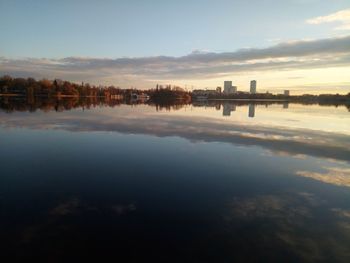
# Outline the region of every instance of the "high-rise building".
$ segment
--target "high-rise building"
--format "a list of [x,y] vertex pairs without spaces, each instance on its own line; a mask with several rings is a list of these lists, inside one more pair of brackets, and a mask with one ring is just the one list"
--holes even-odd
[[222,90],[220,86],[219,85],[216,89],[217,94],[218,93],[221,93],[222,91]]
[[224,84],[224,89],[223,93],[226,94],[232,94],[237,92],[237,86],[232,86],[232,81],[225,81]]
[[228,94],[229,94],[232,86],[232,81],[224,81],[224,89],[223,93]]
[[284,96],[290,96],[290,91],[288,90],[284,90]]
[[257,89],[257,81],[256,80],[252,80],[250,83],[250,92],[251,94],[255,94]]

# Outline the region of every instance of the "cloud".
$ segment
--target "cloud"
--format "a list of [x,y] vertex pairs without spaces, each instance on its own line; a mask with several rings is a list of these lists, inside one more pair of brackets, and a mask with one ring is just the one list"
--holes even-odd
[[332,208],[334,209],[330,209],[334,212],[339,216],[343,218],[349,218],[350,220],[350,210],[343,209],[339,208]]
[[325,16],[321,16],[307,20],[306,22],[309,24],[320,25],[318,24],[331,23],[340,23],[340,25],[336,27],[335,26],[335,30],[350,30],[350,9],[346,9]]
[[231,209],[229,210],[232,214],[225,219],[237,218],[254,219],[258,218],[283,219],[295,225],[297,219],[298,220],[312,217],[310,210],[311,207],[319,206],[321,203],[313,194],[304,192],[291,196],[263,195],[250,198],[243,198],[245,199],[237,198],[233,199],[230,205]]
[[323,182],[340,186],[345,186],[350,187],[350,169],[346,168],[332,167],[328,167],[325,172],[319,172],[303,171],[299,171],[295,174],[305,177],[310,178]]
[[130,212],[132,212],[136,210],[136,205],[134,203],[131,203],[126,205],[117,204],[119,205],[114,205],[111,207],[114,212],[118,215],[124,215]]
[[[283,189],[284,194],[266,194],[251,196],[235,197],[227,205],[223,213],[223,228],[226,232],[226,236],[230,236],[234,240],[238,236],[236,243],[239,245],[244,244],[248,240],[249,247],[254,246],[256,251],[267,251],[263,258],[269,258],[269,252],[271,247],[278,247],[283,256],[287,253],[293,262],[326,262],[329,258],[329,252],[332,251],[332,261],[345,261],[348,257],[348,250],[347,246],[343,240],[348,240],[349,236],[349,226],[348,211],[339,209],[335,210],[329,208],[328,200],[323,200],[317,193],[306,192],[296,193]],[[274,254],[270,261],[276,260],[276,254]],[[327,221],[327,228],[324,227],[325,223],[325,217]],[[235,244],[232,240],[230,244]],[[250,241],[254,240],[253,245]]]
[[80,204],[80,203],[79,199],[75,198],[74,198],[62,203],[61,203],[57,206],[53,208],[50,212],[51,215],[58,216],[63,216],[75,213],[77,210]]
[[221,77],[228,75],[240,74],[246,72],[280,70],[307,69],[348,66],[350,65],[350,36],[345,37],[285,42],[265,48],[256,48],[242,49],[232,52],[217,53],[209,52],[195,52],[181,57],[159,56],[151,57],[119,58],[115,59],[105,58],[70,57],[60,59],[36,58],[12,59],[0,57],[0,74],[8,74],[25,77],[33,76],[39,78],[43,77],[52,78],[61,78],[73,81],[88,81],[94,83],[112,83],[122,86],[139,83],[151,84],[156,80],[199,79],[205,79]]

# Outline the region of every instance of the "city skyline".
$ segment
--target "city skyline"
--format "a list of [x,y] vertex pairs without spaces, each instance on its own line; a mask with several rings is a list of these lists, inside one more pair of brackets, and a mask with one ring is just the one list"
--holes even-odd
[[8,74],[15,77],[54,78],[64,79],[78,83],[82,81],[97,85],[115,85],[124,88],[153,88],[157,83],[177,85],[188,89],[209,88],[214,89],[229,78],[243,91],[250,91],[249,80],[258,79],[260,92],[268,91],[278,93],[289,90],[294,94],[346,93],[350,92],[350,81],[348,74],[350,67],[350,4],[346,1],[338,0],[330,2],[315,0],[290,0],[279,3],[271,1],[249,3],[223,0],[216,3],[192,0],[184,2],[159,1],[151,5],[134,1],[107,1],[102,4],[91,1],[62,2],[58,3],[35,1],[1,1],[0,6],[3,11],[0,21],[2,32],[2,47],[0,55],[0,75]]

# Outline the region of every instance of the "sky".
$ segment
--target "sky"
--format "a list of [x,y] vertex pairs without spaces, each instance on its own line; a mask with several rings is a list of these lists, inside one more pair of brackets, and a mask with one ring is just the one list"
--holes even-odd
[[213,88],[223,85],[223,80],[232,80],[239,90],[247,90],[251,79],[258,80],[258,91],[280,92],[284,89],[290,89],[292,93],[350,93],[350,0],[253,0],[249,1],[237,0],[179,0],[175,1],[157,0],[74,1],[0,0],[0,75],[9,74],[16,77],[57,78],[78,82],[88,82],[92,84],[113,85],[122,87],[151,88],[157,83],[178,85],[188,89],[203,88]]

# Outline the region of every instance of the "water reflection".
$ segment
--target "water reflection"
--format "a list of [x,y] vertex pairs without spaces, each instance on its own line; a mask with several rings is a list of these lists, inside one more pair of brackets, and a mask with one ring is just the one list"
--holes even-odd
[[249,104],[249,114],[248,114],[250,118],[254,118],[255,116],[255,104]]
[[113,108],[122,105],[141,105],[145,104],[149,105],[154,106],[157,111],[166,110],[178,110],[189,104],[187,103],[189,102],[181,100],[170,103],[170,104],[166,102],[162,103],[161,101],[153,102],[149,101],[145,102],[141,100],[124,100],[101,97],[83,97],[61,98],[32,97],[27,98],[25,97],[0,97],[0,110],[9,113],[18,111],[23,112],[27,111],[32,112],[39,110],[46,112],[53,111],[60,112],[75,109],[89,109],[99,107],[109,107]]
[[[319,198],[311,193],[301,192],[294,195],[289,194],[281,195],[262,195],[251,198],[235,199],[231,202],[229,213],[225,217],[227,228],[233,232],[236,227],[239,228],[243,225],[247,227],[252,226],[259,226],[256,234],[257,229],[241,233],[243,234],[242,239],[254,239],[257,244],[265,244],[261,247],[256,247],[254,251],[261,249],[266,251],[272,248],[277,249],[274,254],[259,251],[259,253],[263,253],[267,261],[275,261],[277,257],[283,258],[283,253],[289,254],[288,262],[345,262],[349,257],[348,245],[342,241],[349,238],[348,212],[337,208],[315,212],[323,207],[326,201]],[[329,237],[324,238],[332,232],[340,238]],[[327,222],[327,229],[321,224]],[[317,237],[312,235],[311,233],[317,233]],[[337,251],[335,254],[328,252]]]
[[[40,110],[47,112],[50,111],[54,111],[61,112],[65,110],[70,110],[79,108],[83,109],[87,109],[99,107],[114,107],[122,105],[147,105],[154,106],[157,111],[166,110],[179,110],[189,105],[196,107],[215,108],[215,110],[220,111],[223,107],[222,114],[224,116],[231,116],[231,112],[235,112],[237,107],[248,106],[248,116],[254,118],[255,116],[255,110],[258,105],[267,108],[272,105],[281,105],[281,108],[288,109],[290,103],[283,101],[262,101],[234,100],[217,100],[193,101],[191,104],[189,101],[179,100],[175,100],[170,103],[166,101],[163,102],[158,100],[158,102],[137,100],[125,100],[101,97],[79,97],[65,98],[27,97],[0,97],[0,109],[9,113],[17,111],[26,111],[33,112]],[[350,105],[337,103],[333,104],[326,103],[320,104],[313,104],[299,104],[302,105],[315,105],[341,107],[346,107],[350,112]]]
[[0,191],[0,242],[6,255],[12,255],[12,261],[22,262],[37,257],[39,261],[100,260],[102,254],[115,261],[142,262],[149,258],[155,262],[349,262],[350,222],[350,114],[346,107],[289,104],[286,109],[285,103],[214,101],[172,104],[147,102],[146,104],[123,101],[106,101],[88,98],[81,100],[38,100],[29,102],[22,99],[0,99],[0,159],[1,164]]
[[297,175],[321,181],[327,183],[341,186],[345,186],[350,187],[350,168],[336,167],[332,166],[334,167],[325,167],[325,168],[323,172],[301,171],[297,171],[296,173]]
[[[107,104],[100,101],[60,101],[50,102],[46,101],[35,104],[37,108],[30,106],[19,100],[13,102],[4,104],[6,112],[27,111],[35,111],[39,109],[45,112],[52,111],[61,111],[60,115],[40,115],[39,119],[37,115],[1,115],[0,125],[7,127],[25,127],[35,129],[61,129],[78,132],[83,131],[111,131],[130,134],[146,134],[160,137],[177,136],[193,141],[222,142],[246,146],[259,146],[274,152],[275,154],[282,155],[298,156],[303,155],[328,158],[339,160],[350,160],[350,122],[331,123],[332,131],[315,129],[316,125],[312,124],[310,128],[306,128],[301,125],[293,127],[288,119],[285,124],[279,119],[274,123],[269,122],[279,112],[275,110],[283,108],[283,103],[274,104],[264,102],[255,104],[244,102],[234,103],[222,102],[224,117],[230,116],[234,110],[236,118],[248,112],[248,119],[255,116],[255,110],[258,106],[269,105],[271,111],[264,121],[251,123],[237,119],[230,120],[208,115],[217,111],[217,103],[204,106],[200,104],[194,104],[192,109],[185,104],[169,105],[137,104],[124,104],[120,101]],[[99,109],[85,114],[78,111],[64,113],[62,109],[69,110],[79,108],[83,110],[94,108]],[[160,114],[156,112],[164,110],[179,111],[173,114]],[[316,117],[312,114],[304,123],[309,123]],[[339,116],[341,122],[345,117],[350,118],[348,114]],[[304,114],[296,112],[298,118],[303,118]],[[204,110],[196,114],[196,109]],[[281,114],[285,120],[289,116]],[[235,112],[238,106],[240,111]],[[334,119],[338,115],[332,115]],[[321,126],[327,127],[321,122]],[[113,107],[118,107],[115,111]]]
[[232,104],[228,103],[224,103],[223,106],[223,116],[231,116],[231,112],[234,111],[236,111],[236,105],[231,103]]

